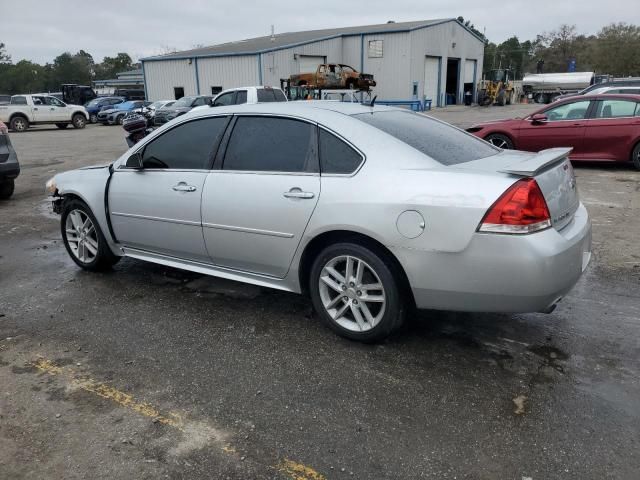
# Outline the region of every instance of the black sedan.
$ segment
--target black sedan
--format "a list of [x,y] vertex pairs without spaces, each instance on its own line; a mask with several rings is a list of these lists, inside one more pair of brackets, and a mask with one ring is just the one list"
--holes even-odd
[[209,104],[212,98],[211,96],[186,96],[178,100],[169,107],[162,108],[156,111],[154,119],[154,125],[161,125],[168,122],[173,119],[188,112],[193,108]]

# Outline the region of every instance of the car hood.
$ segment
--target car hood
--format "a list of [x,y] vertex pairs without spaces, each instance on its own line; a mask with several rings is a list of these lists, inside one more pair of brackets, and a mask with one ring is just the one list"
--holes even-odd
[[490,127],[499,125],[504,126],[514,126],[520,123],[524,118],[513,118],[511,119],[493,120],[474,124],[470,129]]

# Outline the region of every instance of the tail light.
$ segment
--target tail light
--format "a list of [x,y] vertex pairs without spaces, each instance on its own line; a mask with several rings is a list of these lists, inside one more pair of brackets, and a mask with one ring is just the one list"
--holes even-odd
[[526,234],[536,232],[551,227],[550,213],[545,199],[535,179],[528,178],[519,180],[508,189],[492,206],[485,215],[478,228],[478,232],[513,234]]

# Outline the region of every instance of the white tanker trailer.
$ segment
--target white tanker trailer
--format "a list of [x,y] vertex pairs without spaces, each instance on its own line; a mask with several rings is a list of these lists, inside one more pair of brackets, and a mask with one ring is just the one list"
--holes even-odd
[[550,103],[559,95],[570,93],[575,93],[589,86],[595,82],[595,77],[594,72],[570,72],[566,73],[527,74],[523,77],[522,86],[524,93],[538,103]]

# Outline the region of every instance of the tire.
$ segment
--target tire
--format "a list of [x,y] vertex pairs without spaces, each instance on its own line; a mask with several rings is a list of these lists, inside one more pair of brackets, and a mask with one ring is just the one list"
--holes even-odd
[[632,160],[634,167],[638,170],[640,170],[640,143],[638,143],[635,147],[632,153]]
[[119,125],[123,125],[123,122],[125,115],[119,115],[114,123],[114,124],[117,123]]
[[356,80],[352,79],[349,79],[345,84],[346,88],[349,89],[357,89],[357,84]]
[[486,93],[487,92],[481,91],[478,95],[478,99],[477,101],[479,106],[487,106],[490,104],[490,100]]
[[496,101],[496,103],[500,106],[505,106],[506,102],[506,94],[505,90],[500,90],[500,91],[497,96]]
[[90,123],[94,124],[98,122],[97,115],[95,114],[91,114],[89,119]]
[[66,250],[74,262],[83,269],[91,271],[100,271],[107,270],[120,260],[119,256],[114,255],[110,249],[95,217],[88,206],[80,200],[72,199],[64,203],[61,219],[61,233]]
[[8,180],[0,181],[0,200],[5,200],[10,198],[14,192],[15,188],[15,183],[13,178]]
[[66,123],[56,123],[57,128],[62,129],[66,129],[68,126],[68,124]]
[[21,115],[17,115],[12,118],[10,122],[10,129],[15,132],[22,132],[26,131],[29,127],[29,122],[27,118]]
[[[400,276],[393,264],[385,259],[384,253],[356,243],[345,242],[331,245],[322,250],[314,261],[311,269],[309,282],[311,298],[316,312],[327,326],[339,335],[349,339],[366,343],[377,342],[384,339],[400,328],[403,323],[405,314],[405,297],[402,292]],[[347,283],[345,279],[348,260],[352,264],[353,282]],[[355,277],[359,264],[362,270],[360,285]],[[379,284],[382,288],[370,288]],[[369,290],[364,285],[370,285]],[[367,301],[367,296],[373,300]]]
[[514,94],[512,90],[511,92],[509,92],[506,98],[506,105],[510,105],[514,102],[513,101]]
[[72,120],[72,124],[75,129],[81,129],[85,128],[87,122],[86,117],[82,114],[77,114],[73,115]]
[[494,133],[486,136],[484,139],[493,145],[499,148],[503,149],[507,149],[509,150],[514,149],[514,145],[512,140],[507,136],[502,134]]

